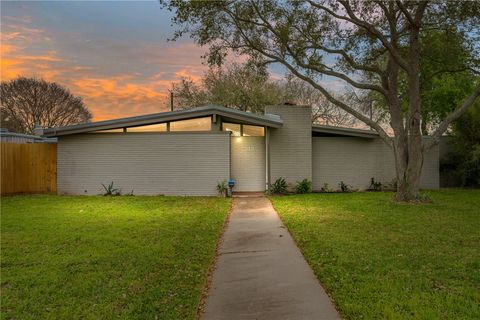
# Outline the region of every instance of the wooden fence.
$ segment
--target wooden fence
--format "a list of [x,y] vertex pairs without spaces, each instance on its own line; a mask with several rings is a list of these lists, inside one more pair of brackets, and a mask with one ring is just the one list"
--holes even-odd
[[23,144],[2,142],[1,145],[1,195],[24,193],[56,193],[56,178],[57,148],[56,144],[38,143]]

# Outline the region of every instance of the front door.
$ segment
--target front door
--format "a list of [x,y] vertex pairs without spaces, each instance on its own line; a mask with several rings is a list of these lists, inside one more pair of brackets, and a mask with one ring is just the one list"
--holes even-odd
[[252,137],[245,136],[241,137],[231,137],[231,177],[236,180],[236,185],[233,192],[238,191],[243,192],[248,191],[252,192],[265,191],[266,182],[265,151],[265,137]]

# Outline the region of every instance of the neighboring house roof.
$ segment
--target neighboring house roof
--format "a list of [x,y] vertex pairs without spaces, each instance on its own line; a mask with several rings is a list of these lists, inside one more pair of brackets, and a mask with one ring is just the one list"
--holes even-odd
[[8,129],[4,128],[0,128],[0,140],[5,142],[24,143],[54,143],[58,142],[56,138],[46,138],[35,135],[31,135],[13,132],[10,132]]
[[322,134],[333,135],[350,136],[366,138],[376,138],[380,135],[376,132],[371,130],[359,129],[340,127],[324,125],[314,124],[312,127],[312,132]]
[[237,122],[239,121],[246,124],[258,125],[278,128],[282,126],[283,122],[279,116],[269,114],[265,115],[261,115],[237,110],[215,105],[209,105],[196,108],[167,112],[139,116],[103,121],[53,128],[47,128],[38,133],[51,137],[79,133],[83,133],[102,130],[106,130],[126,127],[147,125],[171,121],[183,120],[208,116],[222,116],[224,122],[232,121]]

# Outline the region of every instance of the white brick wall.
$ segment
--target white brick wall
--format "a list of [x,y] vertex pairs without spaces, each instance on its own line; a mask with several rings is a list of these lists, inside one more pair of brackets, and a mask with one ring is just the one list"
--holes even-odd
[[102,192],[101,184],[107,184],[113,181],[115,186],[122,188],[124,194],[133,190],[134,194],[155,195],[161,194],[180,195],[217,195],[216,186],[218,181],[230,179],[230,136],[225,133],[110,133],[82,134],[60,137],[58,144],[57,182],[59,194],[85,194],[94,195]]
[[312,180],[312,141],[311,108],[303,106],[292,106],[283,105],[279,106],[267,106],[265,113],[280,115],[284,123],[282,127],[277,129],[269,129],[270,135],[270,172],[271,178],[270,182],[273,183],[277,178],[282,177],[286,179],[287,183],[293,185],[298,181],[305,179]]
[[[313,161],[313,186],[314,190],[318,190],[322,187],[324,183],[328,183],[331,188],[338,188],[339,181],[343,181],[355,188],[364,189],[369,188],[371,176],[384,184],[391,182],[395,176],[395,165],[393,151],[380,139],[368,139],[349,137],[313,137],[312,145]],[[433,149],[425,156],[421,179],[421,188],[434,189],[439,188],[439,177],[438,146]]]
[[265,191],[266,182],[265,159],[265,141],[264,137],[231,137],[231,177],[236,180],[236,185],[233,191]]

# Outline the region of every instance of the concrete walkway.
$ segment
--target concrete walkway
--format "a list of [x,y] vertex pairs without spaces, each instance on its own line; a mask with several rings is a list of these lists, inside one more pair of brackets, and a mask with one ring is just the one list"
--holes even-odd
[[204,319],[340,319],[339,315],[329,298],[321,286],[272,206],[269,200],[264,197],[252,197],[248,198],[234,198],[234,208],[221,245],[216,270],[214,271],[209,293],[206,302]]

